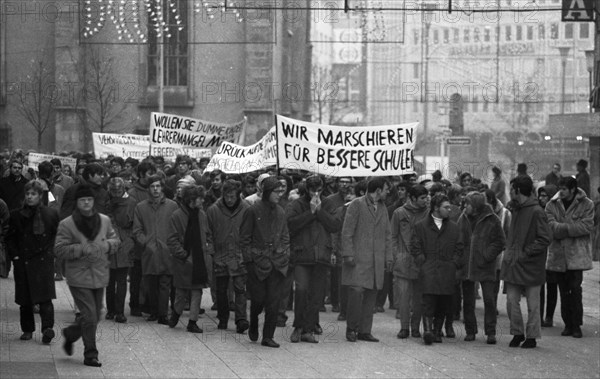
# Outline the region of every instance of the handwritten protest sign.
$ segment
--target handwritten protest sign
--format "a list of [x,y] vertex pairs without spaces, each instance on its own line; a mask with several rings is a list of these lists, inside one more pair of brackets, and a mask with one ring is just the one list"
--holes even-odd
[[151,116],[149,133],[151,146],[150,151],[150,155],[158,155],[166,157],[173,154],[174,149],[180,151],[176,154],[185,154],[193,156],[193,150],[198,149],[210,149],[215,150],[224,142],[236,143],[245,124],[245,119],[234,124],[223,124],[200,120],[177,115],[156,112],[152,112]]
[[[99,133],[93,133],[93,139],[94,151],[96,158],[103,159],[110,155],[124,158],[131,157],[140,160],[146,158],[150,153],[150,137],[147,135],[123,134]],[[155,154],[163,156],[165,160],[169,160],[174,161],[178,155],[186,155],[198,159],[204,157],[209,157],[213,154],[210,149],[176,148],[163,148],[160,152],[164,154]]]
[[50,161],[56,158],[61,161],[62,166],[69,165],[74,172],[77,164],[77,158],[59,156],[46,154],[32,153],[28,153],[28,166],[32,168],[36,171],[38,171],[38,165],[44,161]]
[[149,154],[150,139],[148,135],[122,134],[100,133],[93,133],[93,144],[95,157],[99,159],[103,159],[110,155],[124,158],[131,157],[140,160],[146,158]]
[[280,167],[306,170],[332,176],[375,176],[402,175],[414,172],[414,152],[416,141],[416,130],[418,123],[382,126],[348,127],[321,125],[293,119],[277,115],[277,142]]
[[263,138],[254,144],[249,146],[242,146],[227,142],[222,143],[213,156],[206,169],[207,173],[218,169],[226,173],[246,173],[258,170],[270,166],[276,165],[276,148],[275,127],[273,127]]

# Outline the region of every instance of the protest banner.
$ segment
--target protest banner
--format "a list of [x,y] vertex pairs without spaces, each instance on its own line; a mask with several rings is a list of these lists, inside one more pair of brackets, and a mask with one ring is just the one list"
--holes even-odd
[[217,123],[171,114],[152,112],[151,115],[149,135],[150,137],[150,154],[154,156],[159,155],[164,157],[171,156],[176,151],[175,155],[180,154],[186,154],[192,157],[198,157],[197,154],[202,154],[202,156],[211,156],[205,151],[202,153],[194,153],[193,150],[198,149],[210,149],[214,151],[224,142],[236,143],[245,125],[245,119],[234,124],[225,124]]
[[98,133],[93,133],[93,144],[95,157],[98,159],[103,159],[110,155],[125,158],[131,157],[140,160],[146,158],[149,154],[150,139],[148,135],[124,134]]
[[36,171],[38,171],[38,165],[44,161],[50,161],[55,158],[61,161],[62,166],[69,165],[74,172],[77,164],[77,158],[59,156],[46,154],[32,153],[28,153],[28,167],[32,168]]
[[301,169],[332,176],[377,176],[402,175],[415,172],[414,163],[414,151],[416,143],[416,132],[418,122],[398,125],[349,127],[322,125],[293,119],[277,115],[276,120],[276,126],[279,168]]
[[[103,159],[110,155],[124,158],[131,157],[140,160],[145,159],[150,153],[150,137],[147,135],[123,134],[99,133],[93,133],[94,155],[99,159]],[[162,156],[166,160],[174,161],[178,155],[187,155],[193,158],[211,157],[212,153],[210,149],[174,148],[158,148],[153,155],[158,156]]]
[[254,144],[249,146],[242,146],[227,142],[222,143],[211,159],[205,171],[210,172],[218,169],[226,173],[247,173],[262,169],[266,167],[276,165],[277,160],[275,127],[272,127],[263,138]]

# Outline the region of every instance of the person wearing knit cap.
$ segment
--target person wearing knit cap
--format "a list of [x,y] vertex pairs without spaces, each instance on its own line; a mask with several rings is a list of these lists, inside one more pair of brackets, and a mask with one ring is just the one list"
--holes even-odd
[[15,301],[20,307],[20,325],[23,333],[20,340],[30,340],[35,329],[33,304],[39,304],[39,313],[41,318],[42,340],[43,344],[49,344],[55,334],[53,330],[54,324],[54,308],[51,300],[56,298],[54,278],[54,268],[53,249],[59,221],[58,211],[42,205],[43,187],[39,182],[33,180],[24,185],[25,200],[21,209],[13,210],[10,215],[8,231],[6,238],[7,250],[14,265]]
[[177,202],[180,206],[181,205],[182,199],[182,193],[184,188],[191,186],[196,184],[195,180],[190,176],[188,175],[178,180],[176,185],[175,192],[175,196],[173,200]]
[[63,330],[64,343],[63,348],[68,355],[73,355],[73,343],[82,337],[84,345],[84,364],[88,366],[101,367],[96,346],[96,332],[98,323],[103,305],[104,289],[108,285],[109,277],[109,257],[119,249],[120,241],[113,228],[108,216],[98,213],[94,207],[94,193],[88,185],[78,185],[74,194],[76,206],[71,215],[60,222],[56,238],[55,249],[55,255],[65,261],[65,269],[64,273],[68,286],[81,315],[76,322]]
[[264,179],[262,185],[263,191],[261,200],[251,205],[244,215],[240,228],[240,246],[248,274],[247,285],[251,298],[250,326],[248,334],[252,341],[258,341],[258,315],[265,309],[265,320],[263,330],[263,338],[261,344],[268,347],[276,348],[281,346],[273,340],[277,321],[278,305],[289,262],[289,234],[284,210],[278,204],[283,191],[282,185],[276,177],[269,177]]

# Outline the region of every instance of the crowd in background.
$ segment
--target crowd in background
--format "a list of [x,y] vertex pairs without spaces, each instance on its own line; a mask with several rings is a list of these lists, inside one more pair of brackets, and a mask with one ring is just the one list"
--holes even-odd
[[[36,168],[28,167],[25,152],[5,153],[0,164],[0,207],[1,233],[0,276],[6,278],[13,265],[16,303],[20,305],[22,340],[31,339],[35,328],[33,312],[40,313],[43,342],[49,344],[54,336],[54,281],[66,279],[76,304],[77,322],[63,330],[65,351],[71,355],[74,341],[83,337],[85,365],[100,366],[94,335],[105,305],[104,319],[126,323],[125,299],[129,292],[129,315],[176,328],[184,311],[188,311],[187,332],[203,333],[196,320],[207,310],[201,309],[202,289],[209,288],[220,329],[227,329],[231,311],[237,333],[247,332],[252,341],[258,340],[258,315],[265,312],[261,344],[275,348],[274,328],[286,326],[288,310],[295,312],[291,342],[318,342],[315,336],[323,333],[318,318],[327,303],[347,323],[346,340],[378,341],[371,333],[374,312],[383,312],[386,302],[401,322],[397,338],[423,338],[426,344],[457,337],[452,324],[463,317],[466,332],[465,341],[474,341],[478,333],[475,306],[477,298],[484,300],[484,333],[489,344],[496,344],[497,299],[501,290],[507,294],[507,312],[511,321],[512,347],[535,347],[543,327],[552,327],[559,292],[565,336],[582,337],[582,271],[592,268],[590,260],[599,258],[600,200],[593,203],[586,160],[579,160],[577,178],[561,176],[559,164],[536,187],[524,164],[518,165],[517,176],[509,181],[498,166],[492,169],[493,178],[489,183],[466,172],[445,179],[440,171],[419,178],[416,174],[382,178],[326,177],[300,171],[268,169],[247,174],[226,174],[220,171],[204,172],[209,159],[195,160],[183,155],[171,164],[161,157],[96,159],[88,154],[70,154],[79,160],[76,167],[64,166],[58,158],[43,162]],[[524,323],[518,301],[525,295],[530,313]]]

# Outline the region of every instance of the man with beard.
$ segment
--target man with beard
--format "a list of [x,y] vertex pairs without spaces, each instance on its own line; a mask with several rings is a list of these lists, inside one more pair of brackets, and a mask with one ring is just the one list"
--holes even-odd
[[248,288],[251,298],[251,307],[249,337],[252,341],[258,341],[258,315],[265,309],[265,320],[263,330],[263,338],[261,344],[268,347],[276,348],[280,346],[273,338],[277,322],[278,305],[288,268],[289,258],[289,235],[284,211],[278,204],[284,191],[280,182],[276,177],[268,177],[262,181],[262,198],[249,207],[244,216],[240,228],[240,244],[248,272]]
[[52,302],[56,297],[54,279],[54,264],[53,249],[59,221],[58,212],[43,205],[42,198],[44,191],[40,183],[35,181],[30,181],[24,186],[25,196],[25,201],[22,209],[12,211],[6,241],[14,267],[15,291],[15,302],[20,305],[20,324],[23,333],[20,340],[30,340],[35,329],[34,314],[34,305],[39,304],[39,311],[41,319],[42,339],[43,344],[49,344],[55,334],[53,330],[54,322],[54,308]]
[[167,246],[167,239],[169,231],[169,220],[174,211],[179,208],[173,200],[167,199],[163,192],[164,182],[158,175],[148,178],[150,198],[140,203],[135,207],[133,233],[135,241],[143,248],[141,256],[142,272],[147,298],[149,305],[150,316],[146,321],[157,321],[161,324],[168,325],[167,316],[172,277],[170,252]]
[[294,267],[295,288],[294,323],[294,330],[290,338],[293,343],[301,341],[314,343],[318,342],[313,335],[318,324],[319,308],[324,297],[327,274],[331,261],[331,234],[338,232],[342,225],[333,214],[327,212],[322,201],[323,182],[317,174],[306,178],[306,191],[304,195],[290,203],[286,210],[287,223],[290,234],[291,260]]
[[70,291],[81,314],[71,326],[63,329],[64,342],[63,347],[68,356],[73,355],[73,343],[82,337],[84,345],[84,365],[98,367],[102,365],[98,359],[98,351],[96,347],[96,332],[103,304],[104,290],[108,283],[109,277],[109,255],[117,250],[120,242],[113,229],[109,217],[103,214],[98,213],[94,207],[94,193],[91,188],[85,185],[78,185],[76,191],[73,195],[76,205],[72,215],[61,221],[58,228],[55,247],[55,254],[61,259],[65,261],[65,274]]
[[[234,300],[236,332],[242,334],[250,327],[247,320],[246,283],[246,271],[240,246],[240,225],[249,205],[240,198],[241,186],[238,181],[226,180],[223,184],[222,197],[208,209],[207,214],[209,231],[212,237],[214,249],[213,262],[217,300],[217,317],[219,321],[218,329],[227,329],[229,317],[229,302]],[[231,279],[236,300],[228,298],[228,286]]]
[[[394,258],[393,270],[394,280],[394,297],[396,301],[401,323],[401,328],[397,336],[401,339],[408,338],[409,334],[414,338],[421,338],[420,328],[422,313],[422,285],[419,275],[419,270],[410,251],[411,242],[414,232],[415,224],[426,218],[429,214],[428,199],[428,190],[419,184],[408,189],[408,199],[405,205],[395,210],[392,217],[392,246]],[[451,323],[446,334],[454,335]]]
[[24,187],[28,180],[22,175],[23,169],[23,163],[17,159],[12,159],[9,164],[9,176],[0,179],[0,198],[4,200],[10,212],[11,211],[18,209],[22,206],[24,198]]
[[371,342],[380,342],[371,334],[373,319],[373,309],[375,305],[377,291],[383,287],[384,271],[391,270],[392,262],[391,233],[391,227],[385,203],[385,199],[389,191],[389,183],[384,177],[377,177],[370,180],[367,185],[367,194],[355,200],[348,206],[342,230],[342,255],[344,260],[342,278],[342,285],[348,285],[348,301],[346,339],[350,342],[355,342],[359,340]]
[[469,192],[465,199],[465,210],[459,219],[459,223],[464,243],[464,251],[466,267],[466,279],[462,283],[464,306],[464,314],[466,334],[465,341],[474,341],[477,333],[477,322],[475,314],[475,282],[479,282],[482,290],[484,305],[484,327],[488,344],[496,344],[496,325],[497,321],[495,288],[496,284],[496,258],[503,250],[505,246],[505,237],[500,220],[494,213],[491,206],[487,204],[485,196],[478,192]]
[[101,165],[97,163],[91,163],[86,165],[82,174],[82,181],[72,186],[66,191],[60,213],[61,219],[64,219],[72,214],[76,205],[76,200],[74,196],[80,186],[85,185],[92,191],[94,199],[94,209],[99,213],[106,214],[109,200],[108,192],[102,187],[105,171]]
[[548,203],[545,210],[553,238],[548,251],[547,269],[557,273],[561,304],[561,314],[565,327],[561,335],[582,338],[581,326],[583,323],[582,285],[583,271],[593,269],[592,259],[591,234],[594,227],[594,204],[587,196],[584,190],[580,188],[577,180],[571,177],[563,177],[558,182],[558,192]]

